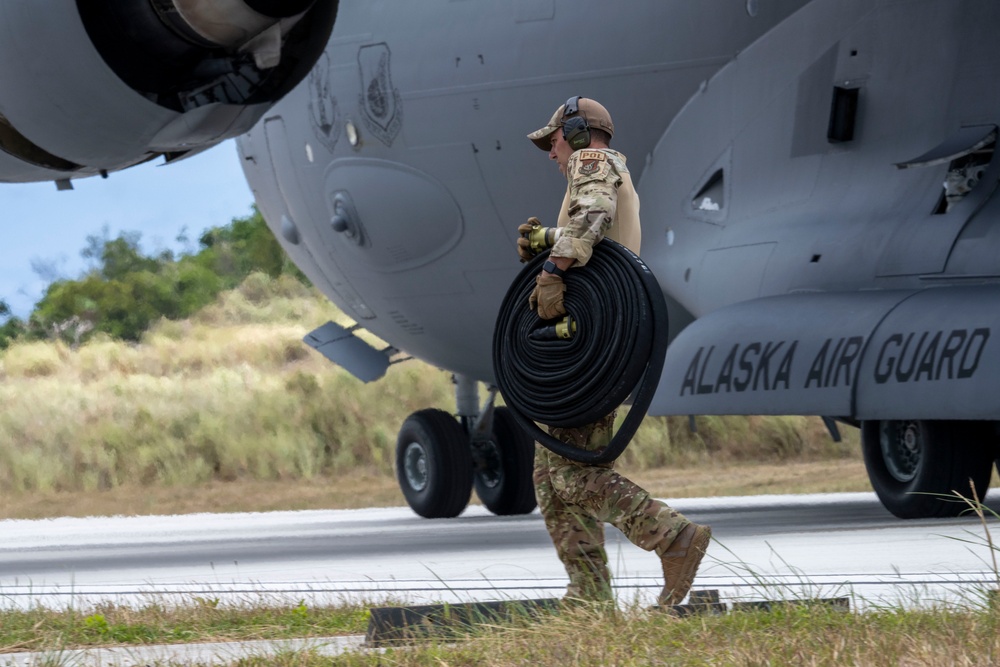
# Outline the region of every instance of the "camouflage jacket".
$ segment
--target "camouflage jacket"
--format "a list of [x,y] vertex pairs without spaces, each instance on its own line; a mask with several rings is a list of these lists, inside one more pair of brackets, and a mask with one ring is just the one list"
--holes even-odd
[[551,256],[573,258],[579,266],[589,262],[593,246],[606,236],[622,243],[638,254],[640,245],[639,202],[623,155],[611,149],[581,149],[570,156],[567,166],[568,187],[557,225],[563,229],[551,252]]

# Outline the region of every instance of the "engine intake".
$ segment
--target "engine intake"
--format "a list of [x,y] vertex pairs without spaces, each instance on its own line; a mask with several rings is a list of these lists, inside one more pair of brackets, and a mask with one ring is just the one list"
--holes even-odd
[[163,106],[181,112],[210,103],[247,104],[276,101],[306,76],[328,40],[336,14],[337,0],[291,0],[280,2],[264,0],[77,0],[80,14],[96,48],[115,73],[132,88]]
[[271,106],[305,78],[326,47],[336,19],[338,0],[32,0],[24,2],[0,2],[0,182],[54,180],[66,185],[68,179],[115,171],[163,156],[173,161],[249,131]]

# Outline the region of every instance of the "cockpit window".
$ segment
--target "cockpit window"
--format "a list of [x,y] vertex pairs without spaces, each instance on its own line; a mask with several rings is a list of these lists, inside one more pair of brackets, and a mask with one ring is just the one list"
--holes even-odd
[[715,212],[720,211],[725,207],[724,189],[724,173],[722,169],[718,169],[712,175],[705,184],[698,192],[692,200],[692,208],[697,211]]

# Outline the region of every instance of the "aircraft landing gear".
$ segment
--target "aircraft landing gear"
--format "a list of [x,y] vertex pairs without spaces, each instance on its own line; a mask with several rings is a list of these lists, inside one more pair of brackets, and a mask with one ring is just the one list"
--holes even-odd
[[917,518],[955,516],[969,507],[955,497],[953,491],[971,499],[970,479],[981,501],[985,496],[992,472],[996,437],[993,424],[988,422],[910,420],[906,421],[867,421],[862,424],[862,449],[869,478],[881,502],[891,513],[900,518]]
[[448,413],[435,409],[426,409],[411,414],[404,422],[397,439],[396,458],[397,479],[408,504],[419,515],[425,518],[449,518],[459,515],[467,505],[472,487],[471,458],[466,435],[458,422]]
[[417,514],[425,518],[448,518],[458,516],[466,508],[473,486],[484,506],[496,515],[529,514],[536,506],[532,478],[534,444],[506,408],[493,408],[497,390],[491,387],[486,405],[479,409],[477,383],[467,378],[456,376],[456,395],[461,422],[443,410],[428,409],[415,412],[405,420],[397,439],[396,456],[397,478],[406,501]]
[[529,514],[537,505],[532,481],[534,442],[521,428],[507,408],[500,407],[494,411],[492,434],[484,443],[473,442],[472,455],[474,470],[474,486],[477,495],[485,506],[493,513],[499,515]]

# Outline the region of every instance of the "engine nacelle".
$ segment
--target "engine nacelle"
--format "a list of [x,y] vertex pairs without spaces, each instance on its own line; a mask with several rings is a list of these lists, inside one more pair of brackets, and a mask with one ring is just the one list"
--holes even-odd
[[269,108],[304,78],[325,49],[336,16],[338,0],[8,0],[0,4],[0,181],[19,182],[69,179],[113,171],[163,156],[170,162],[247,132]]

